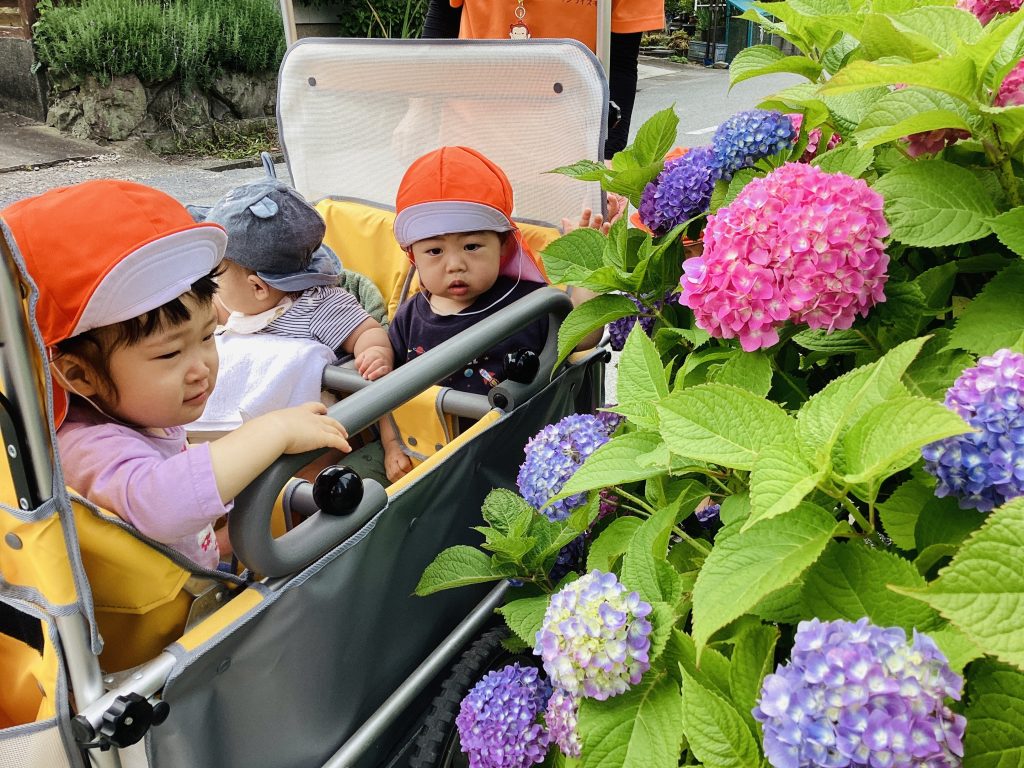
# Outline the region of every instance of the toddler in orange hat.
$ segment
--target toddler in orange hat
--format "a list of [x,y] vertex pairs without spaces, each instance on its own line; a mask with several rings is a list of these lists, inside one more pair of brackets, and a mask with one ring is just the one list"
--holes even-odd
[[[429,153],[414,162],[403,177],[397,193],[394,230],[397,241],[415,265],[422,290],[400,306],[387,331],[399,366],[548,283],[542,268],[512,218],[513,190],[503,170],[476,150],[452,145]],[[547,316],[522,328],[440,384],[471,393],[486,394],[493,385],[505,379],[506,356],[523,349],[540,353],[548,335]],[[389,419],[383,420],[381,428],[387,476],[392,482],[408,472],[412,465]],[[602,221],[585,210],[580,225],[602,227]],[[594,294],[580,290],[572,296],[576,304]],[[586,339],[581,346],[593,344],[597,336]]]
[[281,455],[329,447],[348,452],[347,434],[319,402],[258,416],[217,441],[188,448],[183,427],[200,416],[217,380],[218,358],[213,338],[215,277],[225,250],[226,236],[220,225],[194,222],[184,207],[162,192],[130,182],[102,180],[54,190],[13,204],[0,213],[39,292],[35,317],[51,356],[56,421],[61,462],[68,485],[129,523],[146,536],[171,547],[206,569],[216,569],[222,552],[212,524],[230,510],[231,499]]

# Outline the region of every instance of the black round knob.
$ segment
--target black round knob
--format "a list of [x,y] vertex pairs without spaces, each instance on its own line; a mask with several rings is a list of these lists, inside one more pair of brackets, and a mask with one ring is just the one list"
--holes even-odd
[[312,495],[315,502],[321,511],[331,515],[340,516],[352,513],[363,499],[363,481],[356,471],[346,466],[336,465],[324,469],[315,478]]
[[507,354],[505,364],[505,374],[508,379],[520,383],[529,383],[535,378],[539,368],[539,357],[536,352],[526,349],[520,349]]
[[146,698],[136,693],[131,693],[116,698],[107,709],[103,716],[99,731],[106,741],[117,747],[127,747],[140,741],[153,723],[153,708]]
[[166,701],[160,700],[153,704],[152,724],[154,727],[160,725],[166,720],[170,713],[170,706]]

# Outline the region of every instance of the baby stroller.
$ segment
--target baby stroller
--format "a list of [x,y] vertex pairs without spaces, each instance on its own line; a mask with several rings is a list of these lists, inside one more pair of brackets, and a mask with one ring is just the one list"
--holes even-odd
[[[532,319],[548,313],[553,330],[535,375],[499,384],[485,397],[440,391],[429,394],[429,412],[475,422],[451,441],[416,432],[429,448],[414,471],[388,489],[369,479],[355,497],[348,495],[350,476],[327,473],[315,484],[290,480],[315,454],[282,457],[240,495],[229,520],[230,539],[244,569],[239,575],[204,570],[65,488],[53,449],[52,404],[40,338],[34,325],[35,295],[10,231],[3,225],[3,274],[0,278],[0,423],[5,447],[0,490],[0,766],[291,767],[404,764],[431,693],[460,650],[481,630],[502,598],[503,587],[451,590],[422,599],[411,595],[423,569],[441,549],[473,540],[482,499],[494,487],[512,487],[525,441],[548,422],[601,405],[604,352],[581,353],[554,371],[557,325],[571,307],[563,292],[543,288],[371,385],[341,366],[324,371],[324,386],[344,396],[329,412],[354,434],[421,393]],[[534,227],[535,244],[553,237],[552,219],[602,203],[600,189],[544,171],[598,155],[604,139],[608,90],[596,60],[581,44],[537,40],[525,45],[377,40],[304,40],[290,48],[280,71],[278,121],[294,185],[326,216],[329,242],[348,267],[368,274],[389,301],[415,285],[405,257],[390,240],[390,202],[408,160],[442,144],[467,144],[484,152],[506,170],[517,193],[517,219]],[[282,522],[284,509],[301,522],[289,530]]]

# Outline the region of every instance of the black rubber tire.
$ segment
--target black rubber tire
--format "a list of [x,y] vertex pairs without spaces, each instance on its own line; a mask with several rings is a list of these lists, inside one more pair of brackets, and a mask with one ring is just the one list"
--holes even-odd
[[453,759],[457,760],[456,764],[468,765],[468,761],[461,751],[455,722],[463,698],[486,672],[509,663],[515,658],[531,663],[522,655],[513,654],[504,648],[502,641],[510,635],[506,627],[498,627],[484,632],[471,644],[452,668],[439,693],[432,702],[422,726],[417,736],[408,765],[412,768],[435,768],[452,765]]

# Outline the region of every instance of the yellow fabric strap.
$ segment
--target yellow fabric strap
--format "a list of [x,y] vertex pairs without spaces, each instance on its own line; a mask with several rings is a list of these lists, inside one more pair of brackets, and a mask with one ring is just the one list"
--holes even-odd
[[452,440],[456,431],[453,417],[444,415],[441,411],[440,404],[441,387],[433,386],[397,408],[391,414],[405,453],[409,456],[415,466],[441,449]]

